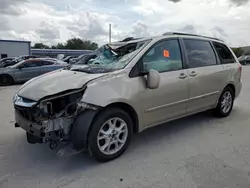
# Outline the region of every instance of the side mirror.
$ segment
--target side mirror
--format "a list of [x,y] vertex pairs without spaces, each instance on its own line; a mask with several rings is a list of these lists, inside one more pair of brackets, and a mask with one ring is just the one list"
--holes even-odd
[[21,65],[17,67],[19,68],[18,69],[20,70],[25,67]]
[[159,72],[153,69],[150,69],[147,75],[147,87],[150,89],[157,89],[159,87],[160,81],[160,76]]

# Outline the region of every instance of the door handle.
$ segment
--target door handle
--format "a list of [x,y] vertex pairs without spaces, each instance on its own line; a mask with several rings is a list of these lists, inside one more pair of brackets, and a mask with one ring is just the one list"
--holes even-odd
[[187,74],[183,73],[182,72],[179,76],[180,79],[185,79],[187,76]]
[[194,71],[192,71],[189,75],[194,77],[195,76],[198,74]]

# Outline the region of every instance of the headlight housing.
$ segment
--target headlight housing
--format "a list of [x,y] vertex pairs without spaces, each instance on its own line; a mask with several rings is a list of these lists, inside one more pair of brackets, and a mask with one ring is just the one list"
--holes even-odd
[[23,107],[32,107],[36,105],[37,103],[36,101],[28,100],[30,99],[25,99],[21,97],[16,94],[13,96],[13,101],[14,105],[20,106]]
[[18,99],[18,95],[16,93],[13,97],[13,102],[14,102]]

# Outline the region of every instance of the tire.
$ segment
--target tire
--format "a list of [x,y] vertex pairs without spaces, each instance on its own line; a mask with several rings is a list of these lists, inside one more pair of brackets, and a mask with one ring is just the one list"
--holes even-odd
[[5,75],[0,75],[0,86],[8,86],[13,84],[14,83],[13,79],[10,75],[4,74]]
[[247,65],[247,62],[243,62],[243,65]]
[[[216,107],[213,111],[215,116],[218,117],[227,117],[231,112],[234,104],[234,100],[235,96],[233,89],[230,87],[226,87],[223,91],[219,99],[218,103]],[[225,98],[225,97],[229,97],[230,99],[227,100]],[[227,105],[227,107],[224,105],[222,105],[226,103]],[[226,100],[228,102],[226,102],[224,101]],[[232,102],[229,102],[230,101]]]
[[[100,162],[104,162],[109,161],[115,159],[121,155],[126,150],[129,145],[132,135],[132,130],[133,124],[132,120],[128,114],[124,111],[118,108],[111,107],[106,109],[99,114],[97,116],[93,123],[88,136],[88,150],[91,156]],[[109,123],[114,124],[116,119],[116,129],[113,130],[117,133],[111,133],[112,127]],[[119,127],[122,131],[117,131]],[[105,148],[102,152],[101,148]],[[108,123],[109,119],[112,121]],[[102,138],[99,140],[98,142],[98,138]],[[105,134],[100,131],[102,130]],[[119,134],[116,132],[120,132]]]

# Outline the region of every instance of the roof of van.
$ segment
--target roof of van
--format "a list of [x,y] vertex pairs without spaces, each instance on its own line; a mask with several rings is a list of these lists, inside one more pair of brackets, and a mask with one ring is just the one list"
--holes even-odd
[[113,46],[120,46],[125,44],[134,43],[147,40],[150,39],[170,38],[175,37],[193,38],[206,39],[213,40],[211,41],[225,42],[222,40],[217,38],[205,36],[201,35],[185,33],[175,32],[167,32],[162,35],[150,37],[142,38],[138,38],[128,37],[125,39],[121,41],[111,43],[110,45]]

